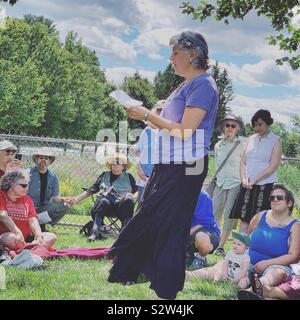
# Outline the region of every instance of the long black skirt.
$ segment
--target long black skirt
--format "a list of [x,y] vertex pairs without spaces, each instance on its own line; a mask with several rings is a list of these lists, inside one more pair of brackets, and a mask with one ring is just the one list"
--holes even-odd
[[113,260],[113,266],[110,271],[108,281],[121,283],[136,282],[140,274],[144,274],[151,282],[150,286],[160,298],[169,299],[175,299],[178,291],[183,289],[185,277],[185,269],[186,249],[191,225],[191,221],[203,182],[207,174],[208,164],[208,157],[198,160],[198,165],[202,162],[202,170],[197,174],[189,175],[185,172],[193,166],[186,164],[156,164],[145,190],[142,202],[136,214],[121,232],[118,238],[109,251],[109,255]]
[[240,190],[234,205],[231,212],[229,216],[232,219],[238,219],[249,224],[254,215],[264,210],[268,210],[271,208],[269,198],[271,191],[272,191],[273,183],[262,185],[254,185],[252,189],[247,189],[241,186]]

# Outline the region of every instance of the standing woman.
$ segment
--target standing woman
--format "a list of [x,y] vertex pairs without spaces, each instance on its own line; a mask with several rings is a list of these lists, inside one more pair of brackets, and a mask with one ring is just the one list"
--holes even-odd
[[[240,190],[240,183],[239,168],[244,148],[245,138],[238,135],[243,127],[242,121],[234,115],[227,115],[220,121],[219,128],[223,134],[223,138],[214,147],[215,155],[216,168],[221,168],[216,177],[215,188],[212,196],[214,213],[218,225],[221,229],[222,215],[224,218],[221,237],[218,248],[216,249],[216,253],[220,255],[225,255],[224,246],[229,236],[235,221],[229,218],[230,213]],[[226,157],[230,154],[229,158],[226,161]]]
[[255,129],[256,133],[249,137],[246,143],[240,166],[240,176],[242,184],[238,197],[230,215],[231,218],[237,218],[241,220],[240,229],[241,232],[248,232],[248,226],[254,215],[261,211],[270,209],[270,203],[269,198],[273,185],[277,180],[276,171],[280,165],[282,153],[282,144],[280,138],[272,133],[269,127],[273,122],[270,111],[261,109],[255,113],[251,120],[252,127]]
[[109,255],[113,258],[114,264],[110,272],[108,282],[119,282],[124,284],[137,283],[142,278],[138,275],[145,275],[151,282],[150,288],[154,290],[159,298],[166,299],[175,299],[178,291],[182,290],[184,283],[186,250],[192,217],[203,182],[207,174],[208,162],[208,150],[215,121],[218,104],[218,92],[214,79],[207,73],[208,67],[208,49],[206,41],[201,34],[187,31],[172,37],[170,43],[172,50],[171,61],[177,74],[186,79],[166,100],[164,109],[160,117],[142,106],[129,108],[128,114],[131,119],[148,121],[160,129],[156,145],[158,153],[157,162],[147,184],[142,202],[133,219],[127,224],[110,250]]

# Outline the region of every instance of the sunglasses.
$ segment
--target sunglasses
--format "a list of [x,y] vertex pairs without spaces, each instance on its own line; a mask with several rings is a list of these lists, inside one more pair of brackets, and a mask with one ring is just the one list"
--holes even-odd
[[38,158],[41,160],[48,160],[51,158],[47,156],[39,156]]
[[16,150],[11,149],[10,149],[3,150],[7,153],[5,154],[15,154],[16,152]]
[[286,199],[286,196],[282,195],[271,195],[269,198],[271,202],[277,200],[277,201],[281,201]]
[[226,129],[227,128],[231,128],[230,127],[233,129],[234,129],[238,126],[234,124],[230,124],[229,123],[225,124]]
[[28,186],[28,184],[23,184],[19,183],[18,185],[19,185],[24,188],[27,188]]

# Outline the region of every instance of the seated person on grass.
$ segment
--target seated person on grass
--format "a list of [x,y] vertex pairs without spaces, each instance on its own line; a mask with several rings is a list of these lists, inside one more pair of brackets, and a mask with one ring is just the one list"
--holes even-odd
[[[1,183],[0,198],[0,211],[2,218],[0,226],[0,243],[11,250],[18,250],[25,247],[26,243],[37,244],[45,247],[49,249],[53,246],[56,240],[56,235],[48,232],[42,232],[38,222],[35,208],[31,198],[27,195],[29,179],[28,175],[24,172],[20,171],[14,171],[4,175]],[[3,220],[5,216],[9,216],[13,222],[7,220],[7,218]]]
[[210,197],[205,191],[201,191],[199,195],[197,203],[192,220],[190,233],[190,237],[188,243],[187,251],[186,266],[187,270],[194,270],[206,267],[207,263],[206,256],[214,251],[218,246],[220,239],[220,230],[218,226],[214,217],[212,205],[212,201]]
[[48,168],[55,161],[55,157],[48,148],[40,148],[33,156],[33,160],[36,166],[30,169],[30,178],[28,194],[32,199],[34,203],[38,216],[39,221],[41,225],[41,229],[45,232],[45,225],[41,218],[43,215],[40,213],[45,212],[47,219],[45,221],[53,226],[57,224],[63,217],[69,208],[66,204],[68,197],[63,197],[59,195],[59,181],[57,175]]
[[242,289],[238,291],[238,300],[262,300],[266,299],[287,300],[300,300],[300,262],[297,264],[292,264],[291,267],[293,271],[293,274],[287,277],[284,282],[276,286],[264,285],[261,282],[257,274],[254,275],[254,285],[251,290]]
[[233,231],[232,233],[233,241],[232,250],[227,253],[224,259],[220,261],[216,264],[214,266],[193,271],[186,271],[186,279],[189,280],[199,278],[213,280],[214,282],[228,279],[237,284],[239,288],[247,288],[249,285],[248,273],[248,269],[250,262],[250,258],[248,254],[248,247],[250,239],[248,235],[244,233],[240,233]]

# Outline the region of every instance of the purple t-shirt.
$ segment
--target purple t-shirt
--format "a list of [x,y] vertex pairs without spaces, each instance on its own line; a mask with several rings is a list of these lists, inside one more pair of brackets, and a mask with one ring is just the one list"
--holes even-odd
[[185,141],[180,140],[169,135],[164,129],[159,131],[158,139],[156,144],[157,148],[156,155],[156,162],[161,163],[168,163],[171,161],[189,161],[199,159],[208,154],[211,137],[215,122],[219,99],[219,93],[215,81],[209,74],[205,73],[198,76],[187,82],[182,86],[174,91],[168,98],[165,103],[165,106],[161,114],[162,117],[174,122],[180,123],[186,107],[193,107],[202,109],[207,111],[206,115],[191,138]]

